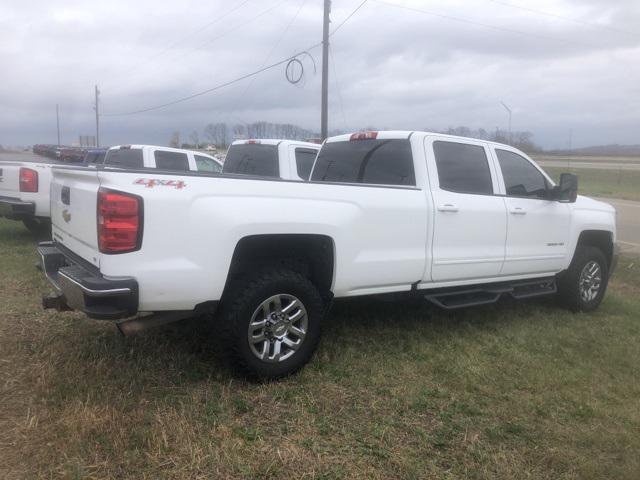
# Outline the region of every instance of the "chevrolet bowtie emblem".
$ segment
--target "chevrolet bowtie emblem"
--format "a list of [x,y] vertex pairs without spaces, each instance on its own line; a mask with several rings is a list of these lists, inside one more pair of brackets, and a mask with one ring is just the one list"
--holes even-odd
[[64,211],[63,209],[62,216],[63,218],[66,223],[69,223],[71,219],[71,213],[67,212],[69,211],[65,209]]

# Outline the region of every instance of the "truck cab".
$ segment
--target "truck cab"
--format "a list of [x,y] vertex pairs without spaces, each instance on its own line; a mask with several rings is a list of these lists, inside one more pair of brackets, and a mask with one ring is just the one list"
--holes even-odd
[[317,153],[320,149],[320,145],[314,143],[289,140],[259,139],[250,139],[248,140],[237,140],[232,143],[227,153],[222,173],[249,175],[294,180],[308,180]]

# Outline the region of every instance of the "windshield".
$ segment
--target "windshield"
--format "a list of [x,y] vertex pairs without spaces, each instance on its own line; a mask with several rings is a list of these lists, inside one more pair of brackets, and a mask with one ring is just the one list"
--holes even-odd
[[222,173],[244,174],[271,177],[279,177],[279,173],[277,145],[245,144],[237,144],[230,147],[225,160]]

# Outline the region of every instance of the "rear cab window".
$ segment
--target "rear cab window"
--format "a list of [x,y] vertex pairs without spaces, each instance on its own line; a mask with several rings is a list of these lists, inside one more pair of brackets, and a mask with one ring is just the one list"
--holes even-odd
[[409,139],[380,139],[379,138],[333,142],[324,144],[319,153],[311,177],[311,181],[324,182],[353,183],[381,185],[415,186],[416,182],[410,143]]
[[490,195],[494,193],[490,169],[486,151],[483,146],[458,142],[437,140],[433,142],[433,147],[438,175],[440,189],[457,193]]
[[141,169],[144,167],[143,160],[143,153],[141,149],[127,148],[120,148],[114,149],[108,151],[105,158],[105,165],[122,168]]
[[187,153],[176,152],[163,150],[154,150],[154,157],[156,169],[172,171],[190,171]]
[[223,166],[223,173],[252,175],[268,177],[279,177],[279,164],[278,149],[277,145],[270,145],[255,143],[250,144],[237,144],[230,147]]

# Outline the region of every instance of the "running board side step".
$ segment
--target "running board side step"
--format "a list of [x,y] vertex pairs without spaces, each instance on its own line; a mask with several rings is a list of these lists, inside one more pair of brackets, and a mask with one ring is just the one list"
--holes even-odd
[[424,298],[439,307],[449,310],[466,307],[490,304],[498,301],[503,295],[507,294],[516,299],[524,299],[553,294],[557,292],[557,286],[555,277],[540,279],[488,285],[465,288],[455,288],[439,289],[423,296]]

